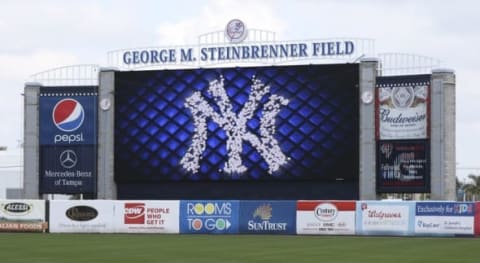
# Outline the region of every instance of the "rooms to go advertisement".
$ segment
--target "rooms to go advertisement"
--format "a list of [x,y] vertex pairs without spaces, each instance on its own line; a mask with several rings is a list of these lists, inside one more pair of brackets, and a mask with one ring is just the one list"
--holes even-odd
[[68,200],[52,200],[50,203],[49,219],[50,217],[50,232],[55,233],[110,233],[114,232],[114,201],[110,200],[80,200],[76,201]]
[[208,233],[219,234],[229,234],[238,233],[238,219],[239,201],[227,200],[186,200],[180,202],[180,233],[204,234]]
[[328,235],[355,235],[355,211],[356,205],[355,201],[297,201],[297,234]]
[[45,221],[45,200],[0,200],[0,232],[6,231],[11,232],[42,232],[46,229],[48,224]]
[[415,204],[414,202],[379,201],[361,201],[357,203],[356,212],[356,220],[357,234],[366,235],[412,235],[414,230],[413,227]]
[[117,232],[128,233],[179,233],[179,211],[180,201],[175,201],[116,201],[114,210],[115,228]]
[[475,203],[465,202],[416,202],[415,223],[415,234],[436,235],[474,235],[474,225]]

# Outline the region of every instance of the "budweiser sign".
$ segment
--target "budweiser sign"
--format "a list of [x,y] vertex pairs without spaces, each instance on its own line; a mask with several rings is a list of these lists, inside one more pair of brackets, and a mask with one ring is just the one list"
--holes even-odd
[[377,84],[377,103],[378,135],[381,140],[396,139],[424,139],[428,137],[429,91],[429,81],[398,83],[398,77],[395,78],[395,81],[389,81],[389,77],[380,77],[379,80],[383,79],[382,84]]

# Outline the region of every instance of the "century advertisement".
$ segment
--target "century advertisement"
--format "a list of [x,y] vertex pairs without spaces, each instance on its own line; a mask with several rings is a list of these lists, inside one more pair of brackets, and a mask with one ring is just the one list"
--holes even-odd
[[273,201],[264,200],[262,201],[240,201],[239,224],[239,232],[246,234],[296,234],[296,217],[295,213],[296,209],[296,201],[281,201],[277,200]]
[[45,217],[45,200],[15,200],[0,200],[0,232],[44,232],[48,227]]
[[381,140],[412,139],[425,139],[429,137],[429,133],[430,89],[430,75],[414,75],[410,76],[377,77],[377,126],[377,137]]
[[415,231],[415,235],[474,235],[474,227],[475,203],[471,202],[416,202]]
[[180,201],[176,200],[168,201],[136,201],[116,201],[114,210],[115,228],[117,232],[126,233],[179,233],[179,213]]
[[355,227],[355,217],[356,201],[303,201],[301,200],[297,202],[297,234],[312,235],[354,235],[356,230]]
[[400,236],[413,235],[414,231],[413,222],[414,224],[415,210],[415,202],[382,201],[358,201],[356,209],[356,225],[357,229],[356,233],[360,235],[398,235]]
[[97,87],[40,87],[39,110],[40,172],[40,193],[56,193],[65,194],[96,193],[97,127]]
[[377,173],[376,181],[377,187],[377,192],[382,193],[404,193],[413,192],[417,193],[426,192],[430,192],[430,145],[428,140],[391,140],[387,141],[377,141],[377,161],[376,165]]
[[233,234],[238,233],[239,226],[238,225],[239,201],[233,200],[185,200],[180,202],[180,233],[201,234]]

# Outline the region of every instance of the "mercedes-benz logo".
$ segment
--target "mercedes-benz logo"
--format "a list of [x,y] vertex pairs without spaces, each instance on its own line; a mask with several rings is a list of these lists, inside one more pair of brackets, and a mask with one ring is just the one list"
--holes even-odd
[[69,169],[75,167],[77,163],[77,157],[76,153],[72,150],[69,149],[62,152],[59,159],[60,161],[60,163],[64,168]]

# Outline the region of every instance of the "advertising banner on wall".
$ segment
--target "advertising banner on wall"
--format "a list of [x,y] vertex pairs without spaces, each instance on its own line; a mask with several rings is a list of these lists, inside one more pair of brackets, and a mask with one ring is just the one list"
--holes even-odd
[[430,146],[428,140],[398,140],[394,141],[377,141],[377,172],[376,181],[378,193],[387,193],[430,192]]
[[429,137],[429,133],[430,95],[430,81],[431,75],[411,75],[409,76],[399,76],[377,77],[377,99],[376,103],[377,117],[377,137],[381,140],[416,139],[425,139]]
[[475,216],[474,220],[475,228],[475,235],[480,235],[480,202],[476,202],[478,203],[475,203]]
[[40,193],[59,193],[63,194],[96,193],[97,127],[97,87],[41,87],[39,102],[39,130],[40,152]]
[[50,203],[49,213],[50,223],[50,232],[55,233],[111,233],[115,232],[114,219],[114,201],[110,200],[80,200],[76,201],[68,200],[52,200]]
[[415,234],[420,235],[474,235],[474,225],[475,203],[468,202],[417,202],[415,212]]
[[0,232],[42,232],[46,230],[49,224],[45,220],[45,200],[0,200]]
[[414,231],[413,222],[414,224],[415,210],[415,203],[413,202],[376,201],[358,201],[356,209],[356,226],[357,228],[356,233],[360,235],[413,235]]
[[239,233],[256,234],[295,234],[296,224],[296,201],[270,201],[267,200],[263,201],[240,201],[239,224]]
[[180,233],[203,234],[211,233],[212,234],[231,234],[238,233],[239,227],[238,223],[239,209],[239,201],[229,200],[187,200],[185,201],[180,201]]
[[355,217],[356,201],[297,201],[297,234],[326,235],[355,235]]
[[114,215],[116,232],[127,233],[179,233],[179,211],[180,201],[116,201],[115,204]]

